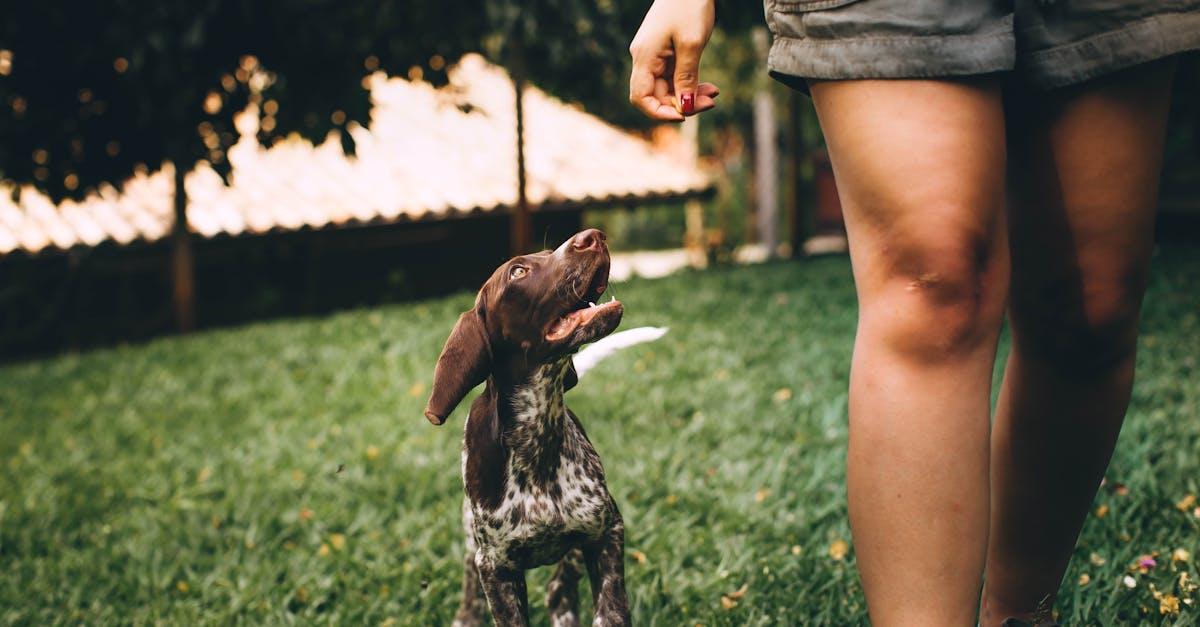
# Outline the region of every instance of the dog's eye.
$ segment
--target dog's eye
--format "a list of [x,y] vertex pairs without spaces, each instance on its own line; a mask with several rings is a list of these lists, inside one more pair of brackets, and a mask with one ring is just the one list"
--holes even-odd
[[528,268],[521,266],[513,266],[510,270],[509,276],[510,280],[519,279],[525,276],[528,272]]

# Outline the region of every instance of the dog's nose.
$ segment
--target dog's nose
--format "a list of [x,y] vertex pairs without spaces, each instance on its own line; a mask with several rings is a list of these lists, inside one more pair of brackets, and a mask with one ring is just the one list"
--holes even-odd
[[605,236],[602,231],[593,228],[585,230],[575,235],[571,243],[572,248],[578,251],[587,250],[595,250],[599,251],[605,249]]

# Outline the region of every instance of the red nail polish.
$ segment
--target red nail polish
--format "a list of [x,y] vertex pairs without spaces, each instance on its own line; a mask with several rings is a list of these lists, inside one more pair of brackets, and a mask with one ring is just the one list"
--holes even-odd
[[695,108],[695,94],[691,93],[681,94],[680,100],[682,112],[685,114],[690,114],[694,112]]

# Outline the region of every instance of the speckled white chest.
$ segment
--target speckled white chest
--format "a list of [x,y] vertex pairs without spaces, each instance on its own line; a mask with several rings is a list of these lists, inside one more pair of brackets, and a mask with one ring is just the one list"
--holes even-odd
[[[505,470],[506,480],[503,499],[494,510],[471,502],[464,522],[478,549],[493,564],[518,568],[524,568],[556,562],[575,542],[599,538],[608,526],[611,498],[608,494],[597,454],[573,419],[568,416],[562,401],[562,377],[565,372],[565,363],[544,366],[512,395],[514,422],[505,434],[509,453]],[[535,479],[535,467],[540,463],[545,473],[547,455],[556,455],[549,461],[555,469],[549,482]],[[464,449],[463,462],[465,470],[466,453]]]

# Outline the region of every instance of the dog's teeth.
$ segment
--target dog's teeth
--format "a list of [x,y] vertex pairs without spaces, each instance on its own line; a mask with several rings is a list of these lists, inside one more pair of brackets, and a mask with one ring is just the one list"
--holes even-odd
[[597,305],[593,302],[589,301],[588,302],[589,307],[594,307]]

